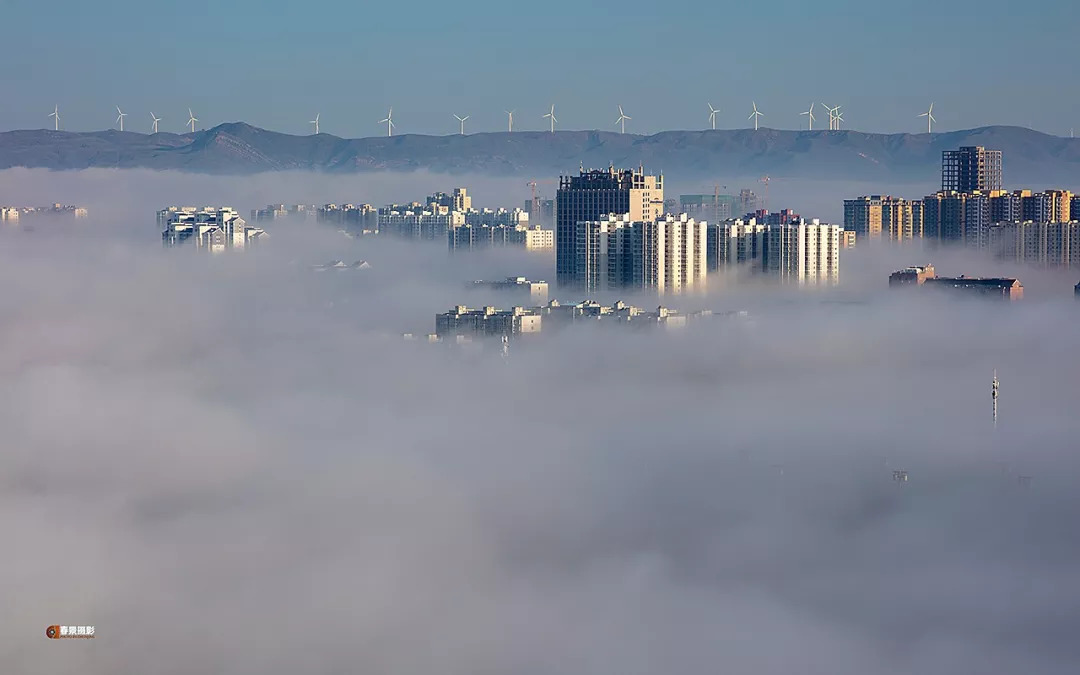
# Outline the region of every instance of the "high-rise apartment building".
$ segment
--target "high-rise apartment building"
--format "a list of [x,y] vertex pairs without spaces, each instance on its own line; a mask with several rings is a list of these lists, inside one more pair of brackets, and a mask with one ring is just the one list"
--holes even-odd
[[890,196],[872,195],[844,201],[844,228],[854,232],[857,239],[886,239],[898,241],[924,237],[923,201],[906,200]]
[[463,187],[454,189],[452,194],[448,194],[441,192],[436,193],[427,199],[427,207],[429,210],[440,211],[468,211],[472,209],[472,198],[467,193],[467,189]]
[[650,221],[634,221],[625,214],[621,216],[609,215],[605,220],[575,222],[575,255],[573,261],[573,284],[588,291],[630,288],[653,290],[661,294],[676,294],[704,287],[707,271],[706,261],[707,223],[696,221],[684,214],[677,217],[669,215]]
[[1055,223],[1026,221],[1027,222],[993,223],[979,228],[978,236],[968,241],[970,245],[993,255],[999,259],[1010,262],[1042,266],[1080,266],[1080,222]]
[[947,150],[942,152],[942,178],[941,191],[972,192],[978,191],[987,192],[1002,190],[1002,154],[1000,150],[988,150],[980,146],[967,146],[954,150]]
[[952,192],[941,192],[925,197],[923,201],[924,238],[939,241],[954,241],[959,242],[964,240],[966,204],[968,197],[967,193],[951,191]]
[[577,222],[596,222],[604,220],[610,215],[627,215],[630,222],[643,222],[654,221],[662,215],[664,201],[662,176],[645,175],[643,169],[612,169],[581,171],[578,176],[561,176],[556,198],[556,274],[558,283],[570,285],[582,281],[582,277],[575,273],[577,250],[575,227]]
[[707,239],[706,258],[708,271],[714,271],[737,264],[755,264],[762,269],[764,260],[767,226],[752,219],[747,220],[737,219],[709,225],[707,229]]
[[157,217],[159,225],[163,226],[162,237],[163,245],[168,248],[174,247],[184,243],[193,242],[196,248],[216,253],[229,249],[242,249],[264,237],[266,233],[260,228],[248,226],[235,210],[229,207],[206,207],[200,210],[193,207],[171,207],[158,212]]
[[766,234],[765,265],[766,272],[785,282],[804,283],[835,283],[839,279],[840,234],[843,228],[838,225],[824,224],[815,219],[809,222],[804,221],[794,224],[769,226]]

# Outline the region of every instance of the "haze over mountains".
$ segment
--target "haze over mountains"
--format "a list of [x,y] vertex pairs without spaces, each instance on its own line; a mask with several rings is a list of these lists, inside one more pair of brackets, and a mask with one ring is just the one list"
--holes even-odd
[[935,134],[879,134],[854,131],[730,130],[669,131],[647,136],[602,131],[500,132],[437,136],[407,134],[346,140],[329,134],[297,136],[262,129],[243,123],[227,123],[193,134],[27,130],[0,132],[0,168],[24,167],[60,170],[94,168],[143,168],[219,174],[246,174],[290,169],[345,173],[387,170],[549,177],[582,164],[586,167],[643,165],[679,180],[755,177],[765,174],[781,177],[880,182],[935,182],[942,150],[968,145],[981,145],[1004,151],[1006,187],[1077,187],[1080,182],[1080,139],[1058,137],[1019,127],[995,126]]

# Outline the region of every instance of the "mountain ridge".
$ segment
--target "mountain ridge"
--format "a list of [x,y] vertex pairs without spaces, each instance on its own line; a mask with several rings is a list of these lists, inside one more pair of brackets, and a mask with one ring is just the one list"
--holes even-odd
[[0,169],[20,167],[65,170],[92,168],[141,168],[230,175],[292,170],[355,173],[385,170],[532,176],[555,175],[582,166],[645,166],[678,178],[774,176],[840,180],[925,181],[937,179],[942,151],[970,144],[1002,150],[1006,187],[1072,186],[1080,182],[1080,139],[1057,137],[1020,127],[994,126],[930,134],[878,134],[855,131],[801,131],[762,129],[671,131],[642,135],[602,131],[542,131],[492,132],[438,136],[411,134],[351,139],[325,134],[299,136],[266,130],[241,122],[228,122],[200,132],[179,134],[120,131],[74,132],[47,130],[0,131]]

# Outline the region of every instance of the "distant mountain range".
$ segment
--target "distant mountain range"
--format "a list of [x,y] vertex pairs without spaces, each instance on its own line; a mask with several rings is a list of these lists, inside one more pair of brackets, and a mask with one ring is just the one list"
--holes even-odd
[[936,182],[940,166],[941,151],[965,145],[981,145],[1003,151],[1006,187],[1080,187],[1080,139],[1056,137],[1020,127],[996,126],[934,134],[878,134],[853,131],[719,130],[664,132],[648,136],[600,131],[506,132],[440,136],[413,135],[344,139],[327,134],[296,136],[265,130],[243,123],[228,123],[191,134],[29,130],[0,132],[0,168],[25,167],[61,170],[92,168],[141,168],[219,174],[248,174],[271,171],[304,170],[331,172],[409,171],[423,169],[445,173],[548,178],[579,167],[639,166],[681,179],[758,177],[762,175],[847,181]]

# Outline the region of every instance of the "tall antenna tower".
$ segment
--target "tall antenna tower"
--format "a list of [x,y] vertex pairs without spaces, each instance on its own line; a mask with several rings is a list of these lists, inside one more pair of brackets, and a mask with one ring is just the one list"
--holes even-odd
[[999,382],[996,376],[996,370],[995,368],[992,383],[992,396],[993,418],[994,427],[996,430],[998,414],[998,398]]

